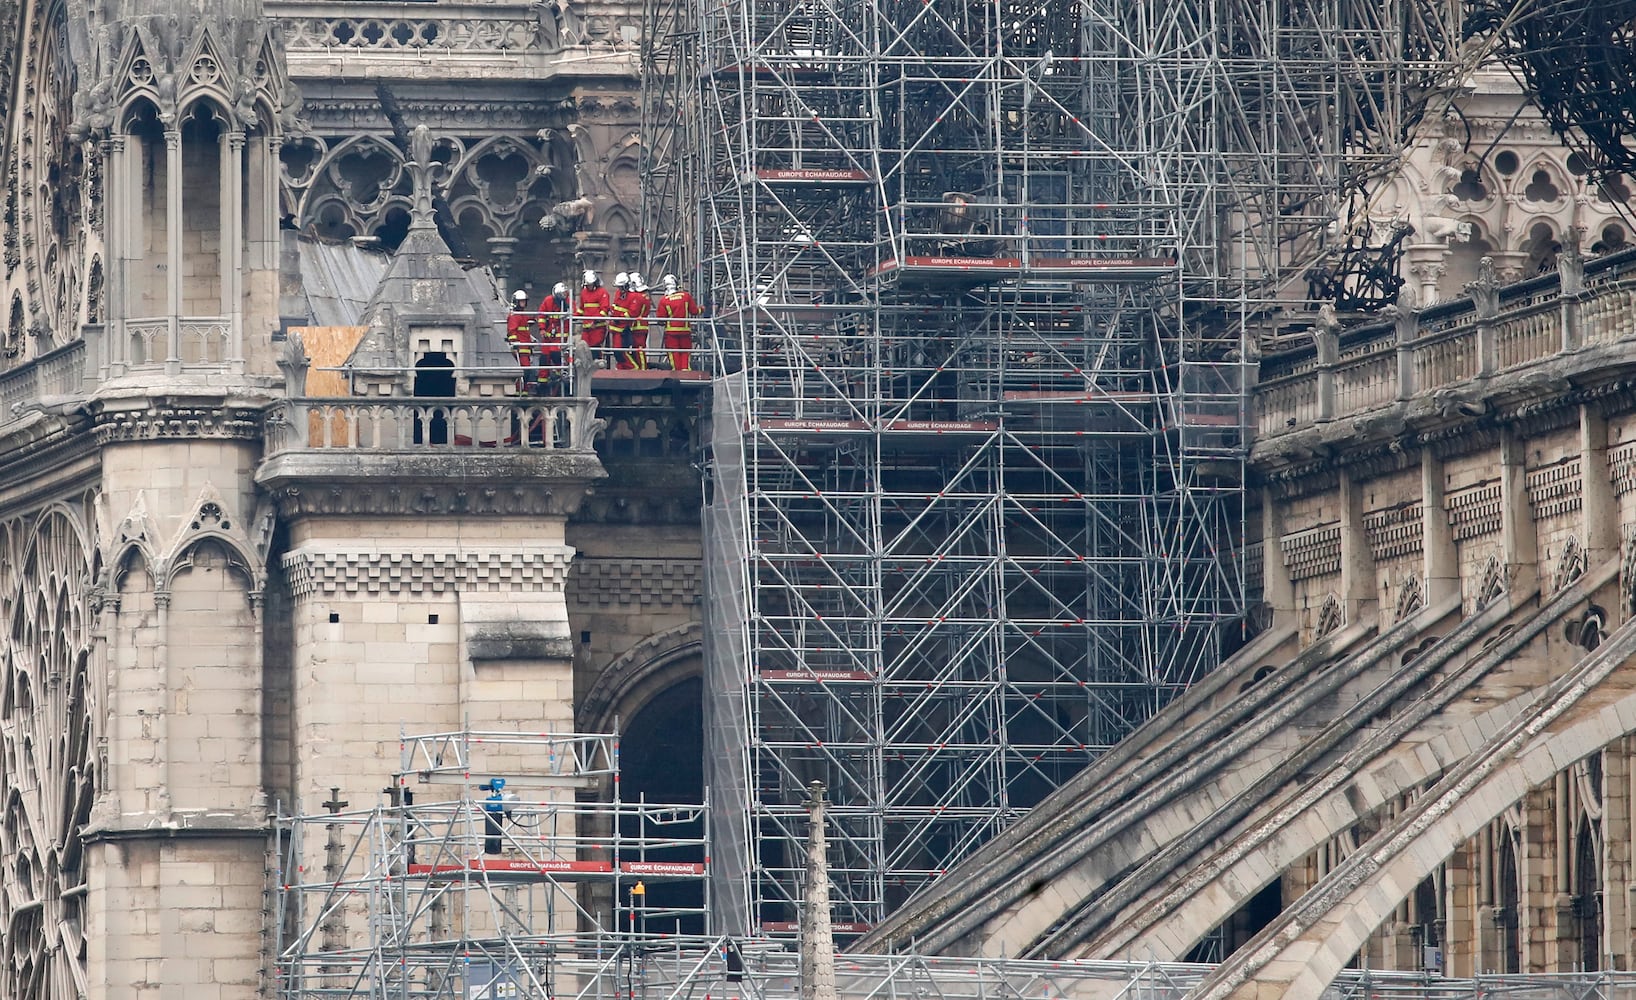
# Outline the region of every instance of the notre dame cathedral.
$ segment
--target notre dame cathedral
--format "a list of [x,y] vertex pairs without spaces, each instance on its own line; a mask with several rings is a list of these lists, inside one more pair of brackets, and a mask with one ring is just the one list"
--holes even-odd
[[[643,55],[654,10],[622,0],[0,0],[4,190],[0,413],[0,997],[288,997],[278,953],[301,922],[281,907],[293,857],[329,873],[335,855],[288,853],[274,819],[393,801],[405,733],[468,731],[625,733],[625,793],[701,800],[708,580],[701,515],[710,380],[682,364],[620,373],[575,360],[572,390],[524,395],[505,326],[512,294],[534,302],[579,271],[656,273],[645,195]],[[1623,349],[1636,315],[1625,191],[1569,152],[1507,74],[1479,69],[1423,123],[1361,225],[1400,235],[1396,304],[1362,318],[1323,313],[1267,330],[1234,361],[1260,369],[1241,409],[1254,438],[1245,482],[1244,591],[1255,611],[1241,651],[1138,732],[985,848],[967,843],[964,866],[876,926],[847,927],[856,948],[968,955],[1221,962],[1210,996],[1315,996],[1347,964],[1451,976],[1630,968],[1636,937],[1636,710],[1622,694],[1636,604],[1636,376]],[[312,923],[335,953],[382,928],[354,912]],[[811,181],[808,164],[783,165],[767,184]],[[795,226],[778,236],[804,253],[821,241]],[[837,681],[793,668],[767,683]],[[614,904],[587,890],[581,915]],[[964,194],[927,214],[961,216]],[[856,187],[866,170],[824,175]]]

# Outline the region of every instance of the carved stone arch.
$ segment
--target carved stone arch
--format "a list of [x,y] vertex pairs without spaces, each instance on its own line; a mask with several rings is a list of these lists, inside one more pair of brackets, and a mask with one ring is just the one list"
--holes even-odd
[[195,499],[181,529],[173,539],[163,557],[165,569],[163,580],[167,589],[174,576],[184,568],[188,551],[208,540],[214,540],[221,545],[229,562],[244,573],[252,592],[259,592],[264,582],[265,568],[245,539],[245,527],[214,485],[206,484]]
[[136,93],[122,103],[116,122],[116,133],[127,136],[134,134],[133,130],[137,125],[160,124],[162,119],[156,96],[148,93]]
[[[297,194],[293,213],[301,230],[317,225],[320,235],[338,236],[361,235],[376,227],[389,204],[396,201],[409,208],[410,185],[403,154],[387,137],[367,133],[352,136],[332,145],[316,143],[314,161],[306,165],[301,178],[290,176],[291,158],[280,156],[284,180]],[[350,232],[328,232],[327,228],[343,224]]]
[[1636,617],[1636,528],[1626,531],[1621,561],[1620,582],[1624,617],[1627,621]]
[[1335,594],[1331,593],[1326,596],[1317,613],[1313,635],[1314,641],[1321,640],[1345,625],[1345,615],[1343,606]]
[[1505,596],[1507,588],[1506,569],[1496,553],[1489,557],[1480,576],[1475,594],[1475,607],[1480,609]]
[[238,540],[218,531],[207,531],[190,538],[177,552],[165,561],[159,588],[164,591],[172,591],[178,578],[185,572],[191,571],[202,564],[202,557],[214,551],[221,554],[226,569],[243,577],[247,604],[254,610],[259,600],[262,580],[253,563]]
[[703,675],[703,629],[701,623],[693,622],[648,637],[605,667],[575,710],[576,731],[591,733],[612,732],[617,720],[630,718],[654,696],[678,682]]
[[1420,575],[1412,574],[1401,583],[1394,613],[1394,622],[1401,622],[1424,606],[1424,593]]
[[638,135],[631,133],[624,137],[610,149],[605,177],[608,190],[621,205],[633,208],[641,203],[641,160],[645,147]]
[[203,114],[219,123],[224,132],[233,125],[224,94],[204,88],[193,90],[181,104],[177,117],[178,123],[184,123],[190,120],[204,121]]
[[1587,571],[1587,562],[1585,553],[1576,536],[1570,534],[1564,544],[1562,552],[1558,559],[1552,581],[1552,593],[1559,592],[1578,579]]
[[1515,251],[1525,256],[1522,275],[1524,279],[1555,270],[1557,258],[1562,248],[1562,230],[1555,220],[1547,216],[1533,216],[1514,228]]

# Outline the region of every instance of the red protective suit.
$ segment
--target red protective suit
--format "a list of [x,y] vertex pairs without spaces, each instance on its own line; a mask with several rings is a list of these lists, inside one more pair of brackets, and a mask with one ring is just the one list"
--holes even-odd
[[538,379],[542,392],[553,376],[559,375],[564,361],[563,352],[572,304],[566,295],[560,296],[548,293],[539,306],[538,328],[541,357]]
[[[630,361],[630,366],[639,369],[647,368],[647,345],[649,329],[648,318],[652,308],[652,300],[644,291],[630,290],[624,295],[623,308],[628,320],[623,338],[623,345],[628,349],[625,356]],[[627,367],[622,359],[621,367]]]
[[607,317],[611,314],[612,306],[609,294],[601,285],[594,287],[582,286],[579,303],[575,315],[581,319],[580,335],[591,348],[601,348],[605,343],[607,331]]
[[533,382],[538,374],[532,367],[536,364],[535,355],[535,340],[532,329],[534,324],[535,317],[519,309],[508,314],[506,339],[523,371],[524,387]]
[[692,325],[689,319],[701,315],[702,310],[687,290],[681,290],[663,295],[658,302],[658,314],[664,321],[664,345],[670,355],[673,371],[689,370],[692,341]]

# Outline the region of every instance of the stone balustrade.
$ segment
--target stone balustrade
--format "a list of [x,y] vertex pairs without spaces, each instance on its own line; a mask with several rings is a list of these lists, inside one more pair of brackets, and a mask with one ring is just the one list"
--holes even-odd
[[372,399],[344,398],[294,398],[277,404],[267,416],[266,451],[268,457],[295,451],[395,453],[408,452],[444,452],[464,449],[590,451],[600,424],[595,415],[596,400],[585,398],[492,401],[416,398]]
[[30,407],[52,397],[65,396],[80,392],[85,374],[87,349],[85,341],[76,341],[13,369],[0,373],[0,427],[20,419]]
[[279,20],[288,53],[298,73],[302,59],[344,53],[416,55],[456,53],[489,57],[554,51],[561,46],[553,31],[542,21],[538,6],[526,2],[382,3],[320,3],[303,0],[288,2],[268,2],[268,12]]
[[1491,291],[1493,306],[1464,298],[1413,314],[1393,317],[1344,333],[1316,331],[1314,341],[1332,338],[1333,343],[1264,360],[1254,400],[1256,432],[1262,440],[1338,419],[1355,417],[1440,391],[1470,388],[1479,393],[1485,380],[1598,346],[1636,337],[1636,255],[1622,255],[1596,262],[1568,276],[1569,290],[1564,294],[1558,274]]

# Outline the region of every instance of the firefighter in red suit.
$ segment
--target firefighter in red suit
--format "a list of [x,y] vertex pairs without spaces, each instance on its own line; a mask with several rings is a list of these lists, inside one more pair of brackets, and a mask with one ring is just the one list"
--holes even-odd
[[672,371],[690,371],[690,352],[692,348],[692,318],[701,315],[702,311],[689,292],[682,288],[676,276],[668,274],[663,277],[664,292],[658,303],[658,315],[664,322],[663,342],[670,356]]
[[624,370],[634,369],[635,365],[629,355],[630,315],[627,307],[630,290],[630,276],[625,272],[617,272],[611,303],[611,319],[609,325],[609,346],[615,348],[614,359],[617,368]]
[[522,380],[519,384],[520,391],[527,391],[536,379],[536,373],[532,367],[535,363],[535,340],[533,334],[534,316],[527,312],[527,293],[519,288],[513,295],[512,310],[507,319],[506,338],[508,344],[513,351],[522,370]]
[[549,386],[562,383],[564,374],[563,365],[563,348],[566,338],[572,304],[565,284],[559,281],[542,301],[539,307],[539,342],[541,355],[540,367],[535,392],[541,395],[549,394]]
[[630,358],[637,370],[648,368],[647,355],[649,328],[648,318],[652,309],[652,300],[647,293],[648,287],[643,276],[633,271],[629,276],[630,291],[626,294],[625,309],[629,319],[627,343],[630,348]]
[[608,291],[602,286],[600,277],[595,271],[585,270],[582,277],[582,287],[575,315],[580,320],[580,337],[597,353],[604,346],[608,329],[607,323],[612,306]]

